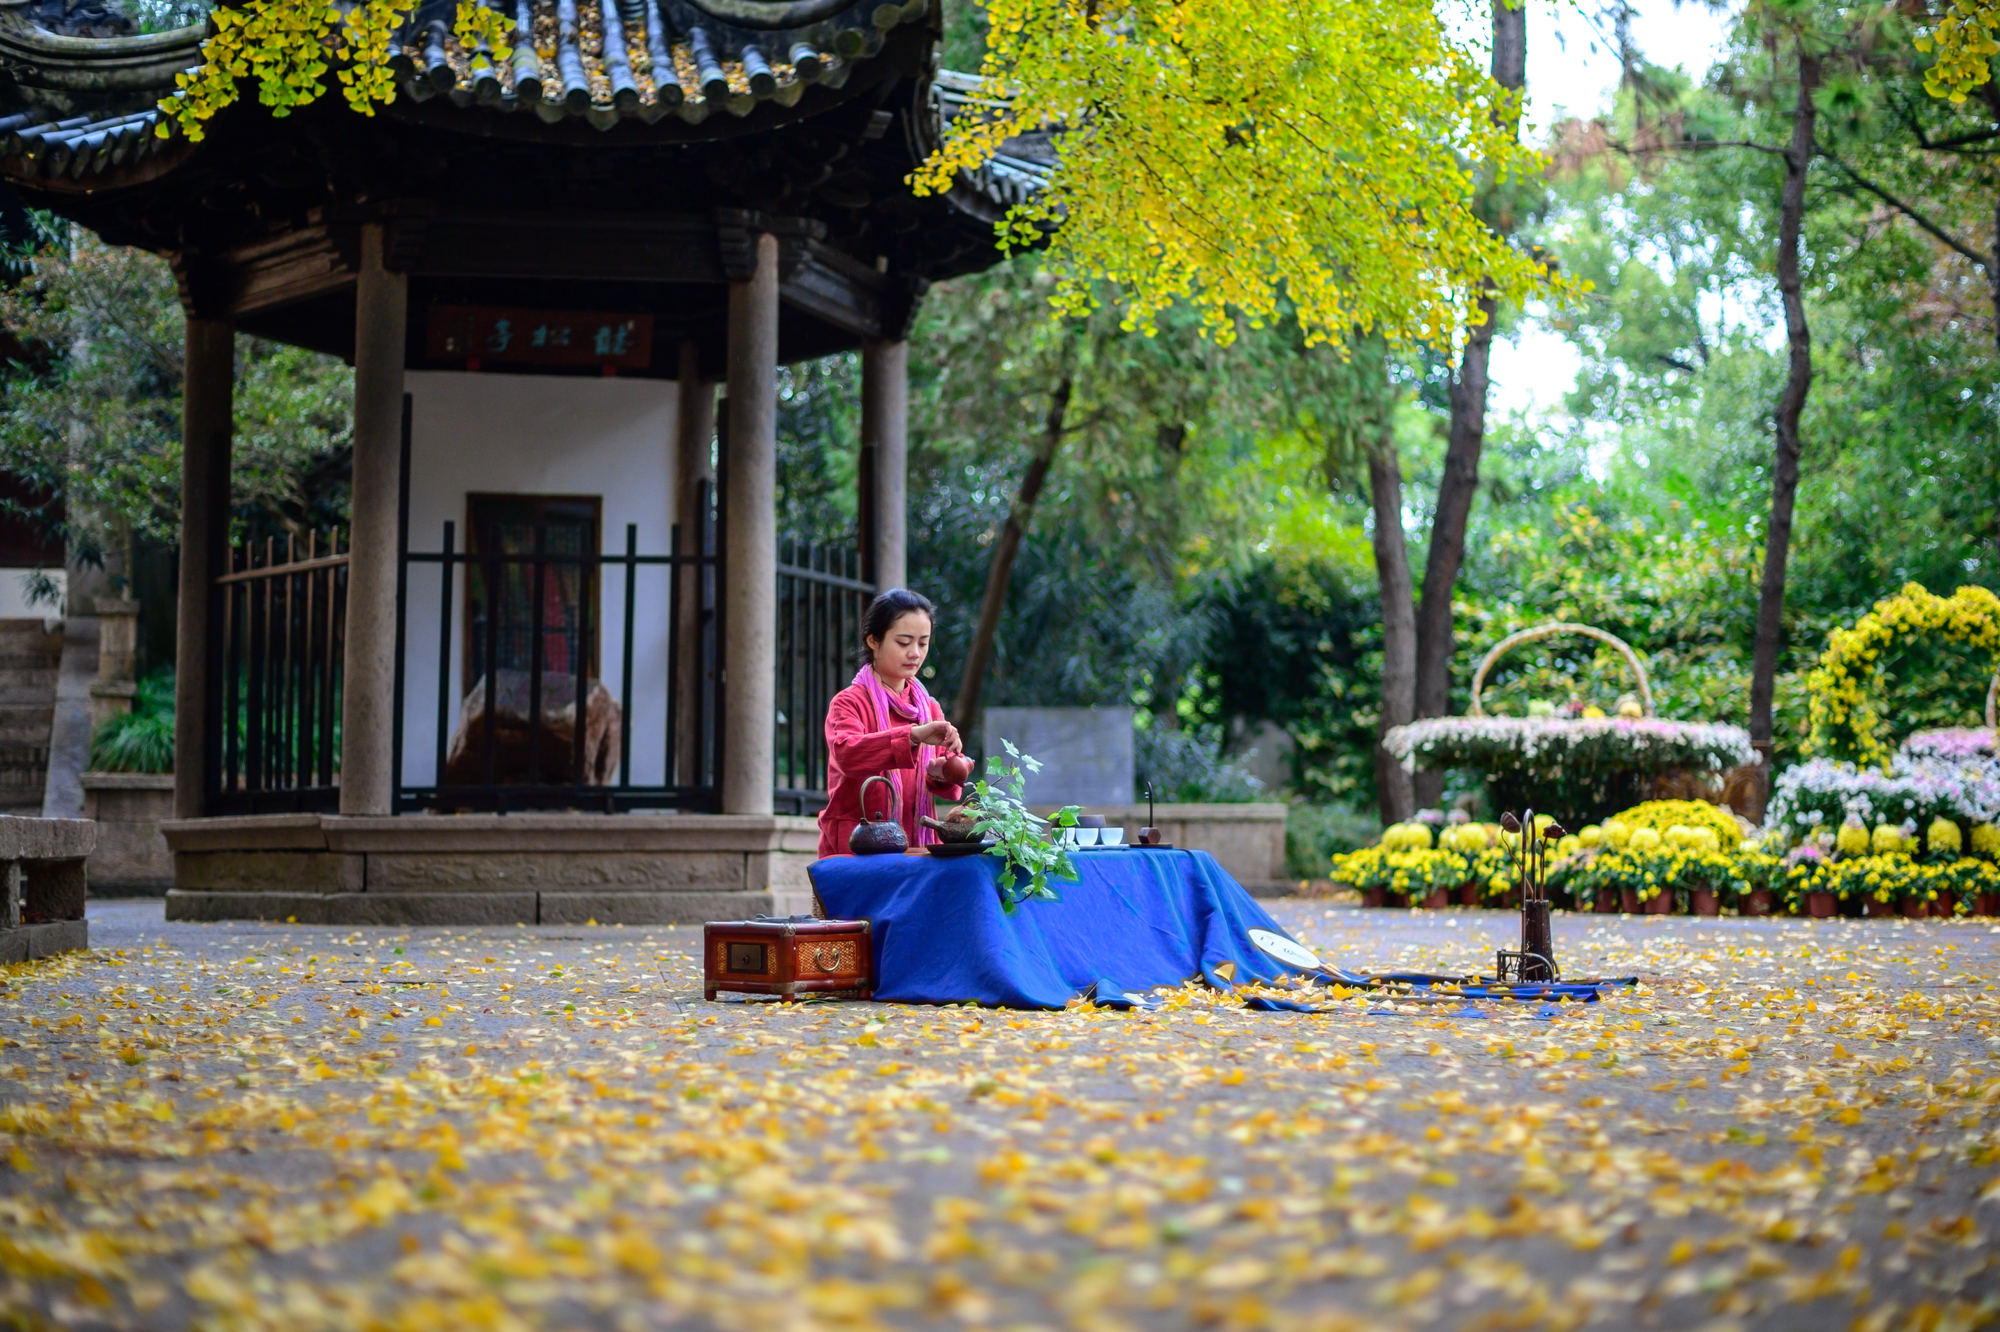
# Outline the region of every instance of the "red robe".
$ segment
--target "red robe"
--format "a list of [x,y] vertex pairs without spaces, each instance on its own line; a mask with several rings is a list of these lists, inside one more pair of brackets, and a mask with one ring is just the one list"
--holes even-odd
[[[828,760],[827,787],[830,801],[818,816],[820,834],[819,857],[848,856],[850,832],[861,822],[860,788],[869,776],[888,775],[898,788],[901,822],[911,847],[919,844],[916,802],[915,750],[911,739],[912,725],[892,719],[888,730],[878,729],[880,717],[868,689],[852,684],[830,700],[825,726]],[[878,785],[868,789],[869,812],[878,819],[887,813],[888,793]],[[934,798],[955,802],[961,797],[961,785],[928,784]],[[943,720],[939,705],[931,699],[929,720]]]

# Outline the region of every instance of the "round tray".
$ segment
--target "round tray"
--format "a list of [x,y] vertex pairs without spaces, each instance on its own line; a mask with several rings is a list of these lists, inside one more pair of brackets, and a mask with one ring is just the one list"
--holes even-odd
[[979,854],[990,850],[995,843],[987,838],[974,841],[930,843],[925,849],[932,857],[947,858],[962,857]]

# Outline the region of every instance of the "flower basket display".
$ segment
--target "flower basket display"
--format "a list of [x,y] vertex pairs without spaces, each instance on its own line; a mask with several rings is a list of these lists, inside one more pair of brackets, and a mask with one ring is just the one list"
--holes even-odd
[[[1637,655],[1620,638],[1589,625],[1557,622],[1507,635],[1486,654],[1474,675],[1470,712],[1463,718],[1427,718],[1390,729],[1383,746],[1409,769],[1471,769],[1482,774],[1496,808],[1533,806],[1561,811],[1573,827],[1639,802],[1649,779],[1680,770],[1715,776],[1756,759],[1746,731],[1734,725],[1669,721],[1654,716],[1650,682]],[[1481,701],[1487,675],[1500,656],[1517,645],[1563,634],[1578,634],[1611,644],[1623,656],[1636,684],[1638,716],[1489,717]]]
[[1890,758],[1883,734],[1887,726],[1882,697],[1883,657],[1902,636],[1963,644],[1988,656],[1985,724],[1989,732],[1996,727],[1996,706],[2000,698],[2000,600],[1991,589],[1964,585],[1947,597],[1932,593],[1919,584],[1909,583],[1893,595],[1879,600],[1850,627],[1834,630],[1816,667],[1807,675],[1809,724],[1806,752],[1848,757],[1868,767],[1883,764]]

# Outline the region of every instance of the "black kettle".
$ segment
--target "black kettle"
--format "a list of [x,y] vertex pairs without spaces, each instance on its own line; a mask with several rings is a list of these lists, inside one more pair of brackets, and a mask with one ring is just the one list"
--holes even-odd
[[[898,790],[894,782],[886,777],[879,775],[866,779],[862,784],[859,796],[863,821],[854,828],[849,839],[850,852],[856,855],[900,854],[907,850],[907,837],[900,823],[900,804]],[[880,822],[869,821],[866,800],[868,788],[879,781],[888,787],[891,799],[886,819]]]

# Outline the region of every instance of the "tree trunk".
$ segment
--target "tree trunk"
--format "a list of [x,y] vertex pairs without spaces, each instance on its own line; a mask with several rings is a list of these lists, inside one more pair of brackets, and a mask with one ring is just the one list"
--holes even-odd
[[1769,788],[1775,680],[1781,646],[1784,588],[1801,452],[1799,425],[1812,377],[1810,334],[1802,299],[1800,247],[1807,175],[1813,156],[1816,113],[1813,97],[1820,75],[1819,63],[1801,37],[1797,50],[1798,90],[1790,143],[1784,157],[1777,273],[1785,316],[1789,351],[1788,376],[1777,406],[1771,507],[1754,642],[1749,731],[1764,768],[1756,799],[1756,817],[1761,819]]
[[965,663],[959,692],[953,711],[953,723],[963,734],[969,734],[977,709],[1014,563],[1035,505],[1064,436],[1067,411],[1073,388],[1073,376],[1066,371],[1053,391],[1042,436],[1027,468],[994,548],[979,617]]
[[1416,682],[1416,626],[1412,592],[1412,580],[1402,522],[1402,477],[1391,426],[1385,421],[1381,440],[1369,450],[1368,463],[1374,522],[1373,546],[1383,618],[1383,656],[1380,723],[1375,758],[1379,810],[1386,826],[1409,819],[1416,809],[1412,776],[1379,742],[1388,729],[1414,719]]
[[[1488,372],[1497,303],[1489,293],[1477,300],[1485,321],[1470,331],[1450,396],[1450,426],[1417,617],[1415,715],[1442,716],[1449,710],[1453,646],[1453,593],[1462,562],[1470,509],[1478,483],[1488,395]],[[1492,0],[1492,78],[1502,87],[1518,93],[1525,88],[1526,0]],[[1415,797],[1424,806],[1436,805],[1442,793],[1442,773],[1417,774]],[[1511,212],[1503,207],[1494,228],[1504,235],[1511,231]],[[1519,100],[1510,110],[1512,132],[1518,138]]]

